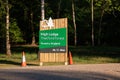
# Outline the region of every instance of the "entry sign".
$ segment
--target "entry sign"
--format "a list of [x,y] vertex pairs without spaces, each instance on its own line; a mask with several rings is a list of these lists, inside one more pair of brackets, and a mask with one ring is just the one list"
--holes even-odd
[[66,27],[62,28],[51,29],[45,30],[40,30],[39,33],[40,37],[39,38],[39,46],[40,52],[45,53],[65,53],[66,51],[66,40],[67,42],[66,37],[67,37],[66,34]]
[[67,35],[67,18],[53,19],[52,21],[52,18],[49,18],[49,20],[46,20],[40,21],[40,25],[39,36],[39,52],[38,54],[40,62],[40,65],[43,65],[43,62],[65,62],[65,66],[66,65],[68,60],[67,56],[68,50]]

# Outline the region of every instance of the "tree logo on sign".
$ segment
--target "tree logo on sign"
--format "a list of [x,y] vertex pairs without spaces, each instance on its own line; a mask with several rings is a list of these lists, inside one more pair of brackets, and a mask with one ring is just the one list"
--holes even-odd
[[51,17],[47,20],[43,20],[42,23],[43,27],[45,28],[49,27],[51,29],[53,27],[54,27],[53,21]]

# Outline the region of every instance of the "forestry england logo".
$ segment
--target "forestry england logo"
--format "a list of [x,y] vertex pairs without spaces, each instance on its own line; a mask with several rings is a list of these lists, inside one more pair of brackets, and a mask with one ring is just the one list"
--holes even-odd
[[53,27],[54,27],[53,21],[51,17],[47,20],[43,20],[42,22],[42,26],[45,28],[49,27],[51,29]]

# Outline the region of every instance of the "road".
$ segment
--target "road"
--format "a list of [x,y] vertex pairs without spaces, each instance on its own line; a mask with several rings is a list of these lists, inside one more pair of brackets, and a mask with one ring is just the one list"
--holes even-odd
[[120,80],[120,64],[82,64],[78,65],[71,65],[63,66],[65,65],[55,66],[35,66],[19,67],[3,68],[0,69],[0,80]]

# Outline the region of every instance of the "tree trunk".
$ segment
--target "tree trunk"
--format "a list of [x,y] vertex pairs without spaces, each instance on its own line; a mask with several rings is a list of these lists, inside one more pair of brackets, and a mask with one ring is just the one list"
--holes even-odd
[[104,10],[102,10],[101,15],[99,27],[98,36],[98,45],[102,44],[101,43],[101,37],[102,25],[102,20],[104,12]]
[[58,6],[57,17],[58,19],[60,15],[60,14],[61,2],[61,0],[59,0]]
[[11,52],[10,47],[11,47],[10,42],[9,29],[10,24],[9,21],[9,7],[8,0],[7,0],[6,9],[6,54],[9,56],[11,56]]
[[74,31],[74,41],[75,47],[77,44],[77,37],[76,26],[75,15],[75,11],[74,0],[72,0],[72,13],[73,19]]
[[94,11],[93,0],[91,2],[91,10],[92,14],[91,15],[92,27],[92,32],[91,36],[92,42],[92,46],[94,46]]
[[45,19],[45,15],[44,4],[44,0],[41,0],[41,20],[44,20]]
[[33,23],[33,13],[32,10],[30,15],[31,17],[31,22],[30,20],[32,31],[32,45],[36,45],[35,42],[35,35]]
[[101,38],[102,26],[103,14],[104,16],[105,8],[107,7],[108,3],[106,0],[104,2],[103,0],[103,5],[101,7],[101,14],[99,27],[98,36],[98,45],[102,44],[101,43]]

